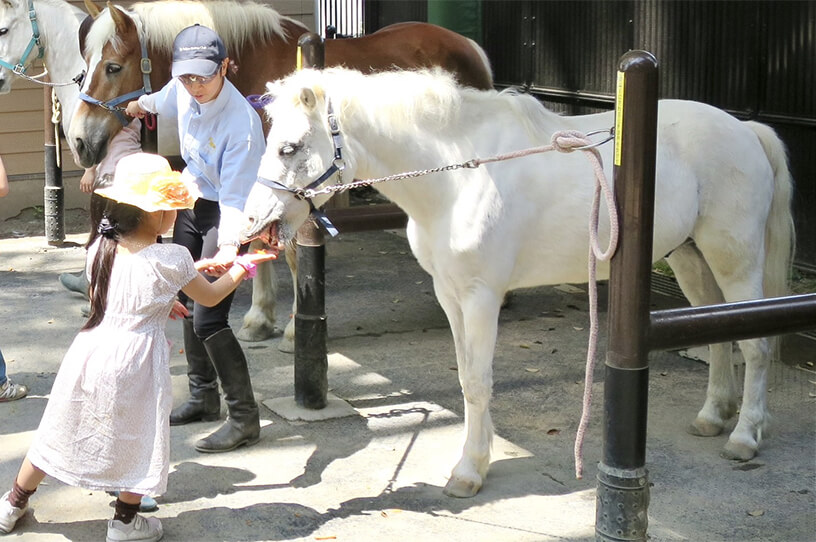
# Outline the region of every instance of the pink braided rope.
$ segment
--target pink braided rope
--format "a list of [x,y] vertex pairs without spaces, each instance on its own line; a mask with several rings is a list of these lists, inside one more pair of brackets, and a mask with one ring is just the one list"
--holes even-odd
[[[596,268],[597,260],[605,261],[610,259],[616,250],[619,236],[619,222],[613,193],[603,172],[600,155],[595,147],[585,150],[593,166],[597,182],[595,188],[589,226],[590,244],[588,263],[588,269],[589,281],[588,290],[590,309],[590,332],[585,373],[585,383],[582,407],[582,413],[577,432],[574,448],[575,469],[576,479],[581,479],[583,474],[583,446],[585,434],[589,421],[592,398],[592,387],[596,356],[598,333],[598,317]],[[609,244],[606,250],[602,251],[599,245],[598,230],[601,191],[603,191],[609,215],[610,227],[610,235]]]

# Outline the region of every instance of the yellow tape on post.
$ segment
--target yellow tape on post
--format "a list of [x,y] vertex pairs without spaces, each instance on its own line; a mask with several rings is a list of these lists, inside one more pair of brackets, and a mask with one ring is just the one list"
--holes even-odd
[[296,69],[297,71],[301,71],[303,66],[302,59],[302,49],[300,45],[299,44],[297,48],[296,61]]
[[622,143],[623,135],[623,118],[625,83],[625,72],[619,71],[617,76],[616,95],[615,120],[615,135],[614,166],[620,166],[621,162]]

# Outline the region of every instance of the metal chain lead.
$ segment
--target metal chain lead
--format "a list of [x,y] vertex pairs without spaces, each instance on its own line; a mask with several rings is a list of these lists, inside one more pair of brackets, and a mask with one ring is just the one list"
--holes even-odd
[[30,76],[26,74],[19,71],[14,71],[14,74],[20,77],[29,81],[43,86],[54,87],[68,86],[77,84],[76,78],[70,82],[58,83],[40,80],[40,78],[44,77],[49,74],[46,68],[43,72],[35,76]]
[[343,184],[330,185],[324,188],[317,190],[303,190],[303,198],[312,198],[321,195],[345,191],[350,189],[368,186],[383,182],[416,178],[433,173],[447,171],[451,171],[464,168],[475,168],[481,165],[474,160],[470,160],[463,163],[448,165],[434,168],[401,173],[379,178],[360,180],[356,180],[349,183]]

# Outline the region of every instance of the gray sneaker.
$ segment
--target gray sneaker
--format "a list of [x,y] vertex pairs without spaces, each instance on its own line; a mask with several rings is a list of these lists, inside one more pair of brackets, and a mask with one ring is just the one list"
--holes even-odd
[[0,532],[5,533],[10,533],[13,529],[18,521],[27,511],[28,507],[20,508],[12,506],[8,499],[9,499],[10,492],[6,492],[0,499]]
[[109,520],[108,523],[106,542],[155,542],[161,539],[163,535],[163,530],[159,518],[151,517],[146,518],[138,514],[136,514],[133,520],[128,525],[118,520]]
[[0,403],[17,400],[26,396],[28,392],[28,388],[26,386],[14,383],[10,378],[7,378],[6,382],[0,386]]

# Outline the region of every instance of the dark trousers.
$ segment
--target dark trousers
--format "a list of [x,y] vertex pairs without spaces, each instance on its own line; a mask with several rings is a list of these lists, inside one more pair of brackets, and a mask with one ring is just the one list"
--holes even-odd
[[[193,209],[178,211],[173,233],[173,242],[186,247],[190,252],[194,260],[213,257],[218,251],[217,241],[220,216],[220,210],[217,202],[199,198]],[[223,329],[229,327],[228,318],[234,295],[234,291],[216,306],[206,307],[194,302],[192,310],[194,332],[200,339],[204,340]],[[180,291],[179,296],[180,301],[190,309],[190,301],[184,293]],[[216,281],[216,277],[204,276],[211,282]]]

